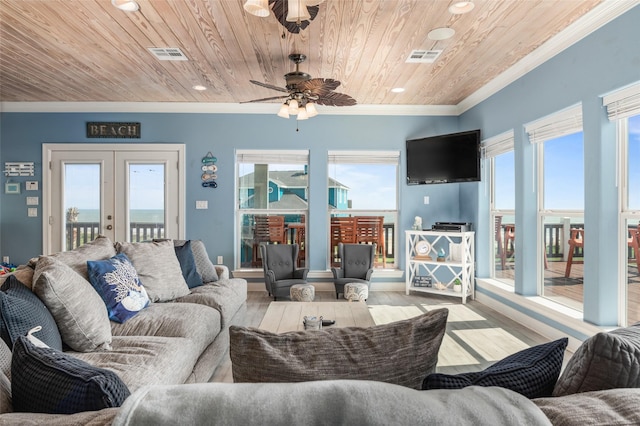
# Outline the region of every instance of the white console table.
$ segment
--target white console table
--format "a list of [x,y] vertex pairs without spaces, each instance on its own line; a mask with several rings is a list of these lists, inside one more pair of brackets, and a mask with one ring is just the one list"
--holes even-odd
[[[462,303],[466,303],[467,297],[475,298],[475,285],[474,232],[420,231],[406,231],[406,295],[412,291],[431,293],[462,298]],[[454,288],[456,283],[459,283],[458,291]],[[438,260],[439,253],[444,255]]]

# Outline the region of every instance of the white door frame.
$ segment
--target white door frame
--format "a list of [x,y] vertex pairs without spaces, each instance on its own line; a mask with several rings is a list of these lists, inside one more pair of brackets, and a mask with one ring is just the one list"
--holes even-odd
[[42,218],[42,231],[43,235],[42,248],[44,254],[60,251],[52,247],[51,228],[50,219],[52,215],[52,185],[53,181],[51,164],[52,158],[52,152],[57,151],[77,152],[82,151],[98,151],[131,152],[135,151],[142,152],[157,153],[162,151],[176,153],[178,157],[177,172],[178,203],[177,210],[177,238],[184,239],[186,233],[185,228],[185,200],[186,196],[185,175],[185,144],[118,144],[108,143],[102,144],[66,143],[43,143],[42,148],[43,169],[42,184],[42,207],[43,211]]

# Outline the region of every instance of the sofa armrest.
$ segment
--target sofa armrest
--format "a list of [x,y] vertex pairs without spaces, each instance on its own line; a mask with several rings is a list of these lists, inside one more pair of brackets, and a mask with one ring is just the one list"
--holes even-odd
[[218,275],[219,279],[228,279],[230,278],[230,274],[229,269],[226,265],[214,265],[215,268]]

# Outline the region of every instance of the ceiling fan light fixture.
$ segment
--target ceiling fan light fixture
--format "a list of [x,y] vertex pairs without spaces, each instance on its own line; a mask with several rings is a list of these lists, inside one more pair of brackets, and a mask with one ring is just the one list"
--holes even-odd
[[324,0],[306,0],[305,2],[307,6],[316,6],[324,2]]
[[473,1],[457,1],[451,5],[448,9],[450,13],[455,14],[464,14],[469,12],[474,9],[475,5],[474,5]]
[[269,16],[270,12],[268,4],[268,0],[247,0],[243,6],[246,11],[251,14],[255,16],[261,17],[265,17]]
[[307,103],[305,107],[306,113],[309,118],[315,117],[318,113],[317,108],[316,110],[315,104],[311,102],[307,102]]
[[135,12],[139,10],[139,6],[137,2],[132,0],[111,0],[112,5],[117,8],[124,11],[129,12]]
[[299,108],[297,116],[297,120],[307,120],[309,117],[305,108]]
[[298,114],[299,109],[298,102],[296,99],[292,99],[289,101],[289,105],[288,110],[290,115],[294,115]]
[[289,117],[289,105],[286,104],[288,103],[283,103],[280,108],[279,113],[278,111],[277,116],[288,119]]
[[286,21],[291,22],[299,22],[303,21],[310,20],[311,17],[307,8],[307,4],[305,0],[288,0],[288,12],[286,17]]
[[440,28],[436,28],[432,30],[428,33],[428,38],[435,41],[448,39],[452,37],[455,33],[455,30],[451,28],[447,27],[442,27]]

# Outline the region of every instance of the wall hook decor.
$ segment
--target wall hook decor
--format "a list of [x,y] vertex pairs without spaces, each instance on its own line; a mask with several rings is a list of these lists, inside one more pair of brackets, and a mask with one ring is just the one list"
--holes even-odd
[[217,184],[215,180],[218,178],[216,173],[218,169],[217,165],[215,163],[217,162],[217,158],[209,151],[202,159],[202,163],[201,170],[203,172],[201,176],[202,182],[203,187],[217,188]]

